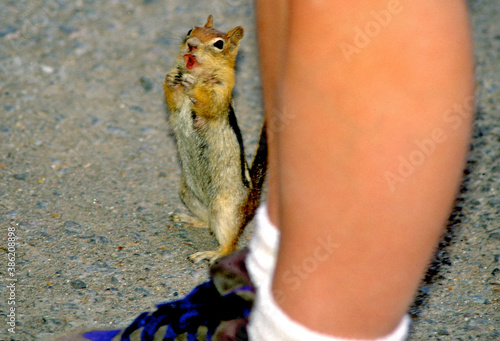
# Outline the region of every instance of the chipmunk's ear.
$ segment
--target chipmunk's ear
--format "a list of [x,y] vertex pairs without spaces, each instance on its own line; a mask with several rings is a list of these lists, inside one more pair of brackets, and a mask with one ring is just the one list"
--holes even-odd
[[211,15],[209,15],[207,21],[207,22],[204,27],[207,28],[212,28],[213,26],[213,16]]
[[229,43],[229,50],[233,50],[238,47],[239,43],[239,41],[243,38],[244,32],[243,28],[239,26],[238,26],[226,33],[226,38]]

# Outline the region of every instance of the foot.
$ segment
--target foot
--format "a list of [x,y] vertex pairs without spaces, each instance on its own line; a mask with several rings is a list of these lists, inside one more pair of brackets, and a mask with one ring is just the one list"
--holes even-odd
[[192,87],[196,80],[196,79],[193,75],[185,73],[182,75],[181,84],[187,89],[188,89]]
[[187,225],[191,227],[200,228],[208,228],[208,224],[207,224],[203,221],[193,216],[187,214],[179,213],[175,213],[171,215],[171,217],[172,221],[176,223],[182,223]]
[[195,263],[199,263],[203,261],[204,260],[208,260],[210,264],[212,264],[219,258],[225,255],[225,254],[220,251],[216,250],[217,251],[203,251],[197,252],[189,256],[188,258]]
[[181,81],[181,75],[179,72],[175,71],[176,72],[171,72],[166,75],[165,79],[165,83],[172,89],[176,89],[180,87]]

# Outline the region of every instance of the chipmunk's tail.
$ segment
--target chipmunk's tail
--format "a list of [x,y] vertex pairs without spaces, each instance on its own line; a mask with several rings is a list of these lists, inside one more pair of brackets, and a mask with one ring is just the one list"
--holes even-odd
[[259,198],[262,190],[263,185],[265,180],[265,176],[267,171],[267,160],[268,154],[266,132],[266,122],[264,121],[259,139],[258,148],[251,167],[250,172],[252,182],[254,187],[254,191],[256,191]]
[[248,224],[253,217],[260,203],[261,194],[264,183],[267,170],[267,160],[268,154],[266,132],[266,124],[264,120],[259,140],[258,147],[250,171],[250,175],[252,183],[252,188],[247,199],[246,205],[244,205],[242,209],[244,210],[243,215],[245,219],[242,226],[243,229]]

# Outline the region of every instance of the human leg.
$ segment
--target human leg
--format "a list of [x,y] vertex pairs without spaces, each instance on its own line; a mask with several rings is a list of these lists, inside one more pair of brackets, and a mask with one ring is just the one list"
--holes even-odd
[[[470,100],[473,92],[473,66],[467,16],[464,2],[396,2],[370,1],[359,4],[346,1],[289,1],[284,24],[274,29],[281,33],[286,27],[285,48],[268,51],[273,39],[261,42],[261,58],[272,58],[262,62],[264,83],[267,71],[274,75],[274,83],[264,88],[267,120],[280,124],[268,128],[270,147],[270,193],[268,204],[272,222],[279,228],[281,236],[277,264],[273,282],[273,295],[279,305],[293,320],[322,333],[344,337],[373,338],[387,335],[397,326],[406,311],[434,249],[450,210],[460,180],[468,142],[471,118]],[[372,30],[362,47],[357,48],[353,39],[361,32],[384,10],[389,10],[392,19],[374,35]],[[327,254],[318,255],[318,246],[330,244]],[[344,44],[350,44],[360,51],[348,54]],[[402,174],[402,165],[405,161],[412,165]],[[269,21],[261,18],[259,28]],[[270,15],[274,11],[269,10],[258,15]],[[276,119],[276,114],[289,119]]]

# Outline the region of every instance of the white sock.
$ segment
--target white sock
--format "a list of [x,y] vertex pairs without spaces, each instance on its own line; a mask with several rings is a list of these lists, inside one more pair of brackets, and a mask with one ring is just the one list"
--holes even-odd
[[259,289],[263,282],[270,281],[273,275],[277,257],[277,253],[279,246],[279,230],[273,225],[269,219],[267,211],[267,206],[264,204],[258,208],[256,215],[256,227],[255,232],[249,244],[250,251],[246,259],[246,263],[249,274],[256,288]]
[[[249,245],[250,251],[246,261],[248,271],[257,291],[256,299],[250,316],[250,320],[247,329],[250,341],[353,341],[353,339],[339,338],[319,333],[308,328],[291,319],[276,303],[271,292],[271,285],[274,272],[279,244],[279,230],[270,222],[265,204],[258,209],[256,217],[257,221],[255,233]],[[376,341],[400,341],[406,339],[411,319],[406,315],[392,333],[384,337],[373,340]]]

